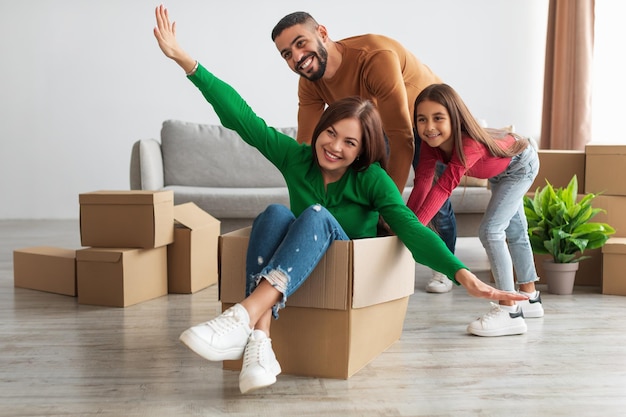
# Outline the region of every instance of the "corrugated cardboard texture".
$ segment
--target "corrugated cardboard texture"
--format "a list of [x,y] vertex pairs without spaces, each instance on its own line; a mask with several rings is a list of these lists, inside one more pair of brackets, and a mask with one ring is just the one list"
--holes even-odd
[[626,196],[626,145],[587,145],[585,150],[586,154],[586,170],[585,193],[598,193],[602,192],[605,195],[622,196]]
[[174,206],[174,217],[176,224],[174,235],[174,243],[168,245],[168,293],[194,293],[216,283],[218,279],[218,242],[220,231],[220,222],[201,209],[193,203]]
[[72,249],[68,249],[45,246],[18,249],[13,252],[14,278],[14,287],[31,289],[72,296],[76,296],[77,291],[76,280],[76,251]]
[[173,191],[143,191],[133,190],[131,191],[98,191],[79,195],[80,209],[80,228],[81,242],[82,246],[103,247],[150,248],[163,246],[173,242],[174,235],[173,212]]
[[579,193],[584,193],[585,181],[585,152],[572,150],[539,150],[538,154],[540,161],[540,166],[538,174],[533,183],[529,189],[530,192],[535,192],[538,187],[544,187],[547,179],[554,187],[566,187],[569,183],[572,177],[576,174],[579,188]]
[[[401,336],[408,303],[408,297],[399,299],[358,309],[338,310],[311,308],[288,307],[281,311],[279,319],[272,322],[271,335],[273,348],[284,374],[327,378],[348,379],[396,342]],[[241,360],[237,361],[224,361],[223,365],[224,369],[241,370]],[[229,308],[232,304],[224,304],[223,309]]]
[[167,294],[167,255],[166,246],[152,249],[108,248],[89,248],[76,251],[78,290],[78,303],[83,304],[119,307],[125,307],[155,298]]
[[[358,308],[377,303],[408,296],[414,292],[415,264],[410,253],[395,236],[381,238],[363,239],[351,241],[335,241],[307,280],[287,301],[287,306],[307,307],[344,310],[351,307]],[[245,269],[246,253],[250,228],[245,228],[220,236],[220,300],[225,303],[237,303],[245,297]]]
[[626,238],[610,238],[603,247],[603,270],[602,293],[616,295],[626,295],[626,276],[623,274],[626,269]]

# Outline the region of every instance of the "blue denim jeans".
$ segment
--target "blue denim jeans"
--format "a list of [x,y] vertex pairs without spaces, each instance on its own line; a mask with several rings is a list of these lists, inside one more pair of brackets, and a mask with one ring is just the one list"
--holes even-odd
[[535,148],[531,144],[522,153],[512,158],[511,162],[504,172],[494,177],[489,179],[492,195],[479,230],[479,238],[486,251],[495,280],[496,287],[501,290],[512,292],[516,291],[513,270],[519,284],[534,282],[538,280],[528,234],[528,227],[523,205],[523,197],[532,184],[538,172],[539,166],[539,159]]
[[[447,199],[431,221],[431,224],[451,252],[455,254],[455,249],[457,234],[457,227],[455,215],[449,198]],[[415,152],[413,162],[413,168],[416,170],[419,160],[421,141],[415,129],[414,128],[415,146]],[[437,162],[435,176],[440,177],[446,167],[444,163]]]
[[304,283],[334,240],[349,240],[349,238],[332,214],[326,209],[318,204],[309,207],[297,217],[285,206],[272,204],[256,217],[252,226],[246,258],[246,297],[252,293],[263,277],[284,295],[272,309],[273,316],[278,319],[278,309],[284,308],[287,298],[292,294]]

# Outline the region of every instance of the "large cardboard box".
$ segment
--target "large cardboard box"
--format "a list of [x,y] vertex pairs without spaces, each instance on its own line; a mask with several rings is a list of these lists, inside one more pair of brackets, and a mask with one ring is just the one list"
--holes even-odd
[[[274,350],[284,373],[288,374],[341,379],[349,378],[399,339],[402,332],[409,297],[414,291],[415,262],[407,248],[395,236],[334,242],[308,279],[287,301],[287,307],[279,311],[280,319],[272,321],[271,334]],[[225,309],[242,300],[245,295],[245,260],[250,228],[245,228],[220,236],[220,299]],[[241,361],[224,361],[224,369],[241,369]]]
[[162,296],[167,294],[167,247],[162,247],[149,249],[129,248],[91,248],[81,249],[76,252],[77,268],[78,298],[79,304],[85,304],[118,307],[125,307]]
[[626,269],[626,238],[622,237],[609,239],[602,249],[603,253],[603,269],[602,294],[626,295],[626,276],[623,274]]
[[547,179],[554,187],[566,187],[569,183],[572,177],[576,174],[579,188],[578,193],[584,193],[585,181],[585,152],[573,150],[547,150],[539,149],[538,154],[540,161],[540,166],[538,174],[529,190],[531,192],[535,192],[538,187],[544,187]]
[[46,246],[40,246],[20,249],[13,251],[14,283],[15,287],[32,289],[71,296],[76,296],[76,250]]
[[174,233],[174,242],[168,246],[167,252],[168,256],[168,293],[194,293],[218,282],[218,241],[220,233],[220,221],[210,215],[195,204],[191,202],[174,206],[174,213],[175,226]]
[[79,194],[80,212],[80,225],[81,245],[87,247],[140,248],[153,248],[167,245],[173,242],[174,237],[173,214],[173,194],[172,190],[162,191],[134,190],[130,191],[98,191]]
[[626,155],[626,145],[598,145],[588,144],[585,149],[586,156],[585,193],[602,193],[606,195],[622,196],[626,196]]

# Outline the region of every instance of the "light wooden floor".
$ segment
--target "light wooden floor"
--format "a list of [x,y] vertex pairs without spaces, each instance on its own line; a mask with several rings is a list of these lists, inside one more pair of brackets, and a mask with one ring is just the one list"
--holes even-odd
[[[488,310],[488,301],[468,297],[461,287],[442,295],[427,294],[422,290],[429,273],[422,266],[416,266],[416,292],[411,298],[402,339],[349,380],[319,379],[281,375],[274,386],[243,397],[238,390],[238,373],[221,370],[221,363],[206,362],[178,343],[178,335],[187,327],[213,317],[220,309],[215,286],[193,295],[171,295],[123,309],[78,305],[75,298],[13,287],[12,250],[21,247],[43,245],[79,248],[78,226],[76,221],[0,221],[0,416],[12,416],[452,416],[626,416],[626,297],[600,295],[599,288],[579,287],[572,296],[543,294],[546,317],[527,320],[529,330],[526,335],[497,338],[481,338],[467,335],[464,330],[470,321]],[[478,241],[467,237],[459,242],[458,256],[485,277],[487,264]]]

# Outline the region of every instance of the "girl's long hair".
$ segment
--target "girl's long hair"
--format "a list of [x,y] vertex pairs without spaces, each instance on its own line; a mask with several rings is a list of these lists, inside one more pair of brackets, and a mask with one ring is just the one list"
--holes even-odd
[[363,132],[362,142],[362,150],[357,159],[351,164],[351,168],[357,171],[362,171],[368,168],[372,163],[378,162],[385,171],[387,167],[387,154],[381,118],[375,106],[370,100],[362,98],[358,96],[351,96],[337,101],[328,106],[322,115],[314,130],[311,144],[314,160],[317,164],[318,162],[315,145],[319,136],[323,131],[339,121],[344,119],[353,118],[359,121]]
[[[417,126],[417,105],[424,101],[432,101],[438,103],[446,108],[450,117],[451,131],[454,147],[461,162],[465,167],[466,161],[463,149],[462,140],[463,133],[487,147],[492,155],[498,157],[511,157],[519,154],[529,146],[529,139],[503,129],[493,129],[481,127],[471,113],[457,92],[447,84],[432,84],[424,89],[415,100],[413,126]],[[514,136],[517,140],[508,148],[503,148],[496,143],[508,135]]]

